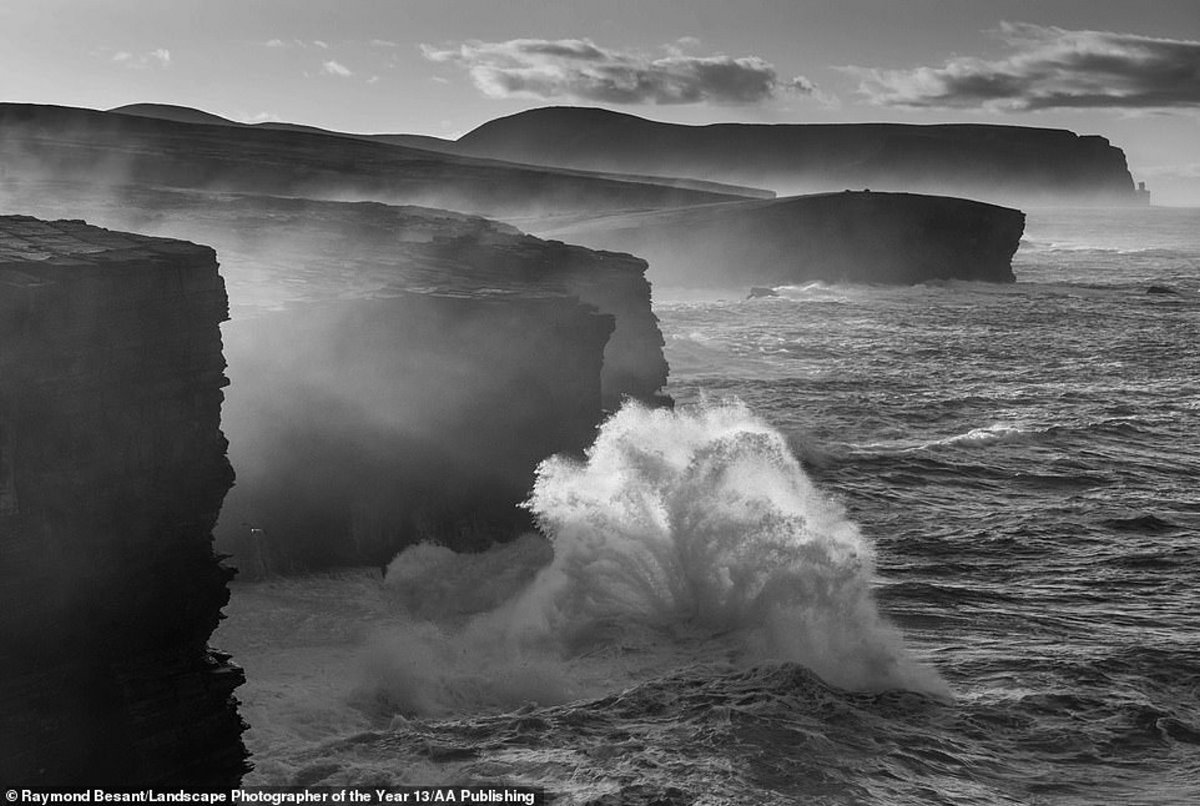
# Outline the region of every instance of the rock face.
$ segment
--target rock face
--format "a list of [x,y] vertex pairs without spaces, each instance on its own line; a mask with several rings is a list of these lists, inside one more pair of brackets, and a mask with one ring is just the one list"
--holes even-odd
[[775,285],[816,280],[892,284],[909,284],[938,279],[952,279],[1014,282],[1011,262],[1024,229],[1024,214],[1017,210],[955,198],[892,193],[842,192],[760,202],[756,201],[584,219],[550,230],[550,234],[597,248],[609,248],[618,243],[649,260],[652,281],[685,286],[718,286]]
[[108,232],[76,221],[45,222],[25,217],[0,217],[0,645],[0,777],[12,786],[184,786],[228,789],[240,782],[245,756],[233,693],[242,673],[206,644],[228,597],[228,577],[212,548],[212,531],[232,477],[220,424],[224,365],[219,324],[228,315],[225,291],[212,250],[192,244]]
[[668,371],[640,259],[540,240],[480,219],[421,209],[292,201],[263,207],[260,200],[234,200],[222,221],[261,240],[290,244],[270,248],[277,270],[243,245],[226,262],[232,290],[239,288],[238,274],[254,266],[260,271],[246,287],[246,300],[278,301],[286,288],[287,304],[242,308],[225,332],[232,379],[225,420],[239,482],[227,503],[218,536],[248,573],[274,573],[344,564],[383,563],[409,544],[427,539],[465,551],[516,537],[531,524],[518,505],[529,492],[538,462],[554,453],[583,451],[605,411],[626,396],[657,403]]
[[1080,136],[1070,131],[1010,126],[951,124],[924,126],[893,124],[728,124],[690,126],[662,123],[601,109],[556,107],[531,110],[488,122],[457,140],[455,153],[556,167],[679,176],[767,188],[789,194],[861,188],[946,194],[1017,205],[1069,203],[1137,204],[1138,198],[1122,151],[1099,136]]
[[304,305],[231,324],[228,330],[231,385],[226,421],[240,480],[227,505],[228,538],[248,576],[344,565],[383,564],[406,546],[426,540],[458,550],[479,550],[533,528],[520,503],[531,488],[537,463],[554,453],[581,452],[591,442],[601,415],[600,365],[614,321],[568,295],[481,291],[410,293],[382,299]]
[[135,184],[333,199],[361,199],[427,205],[496,216],[532,215],[574,210],[601,210],[673,206],[729,200],[740,194],[634,182],[439,153],[316,131],[200,124],[53,106],[0,104],[0,163],[15,177],[77,181],[103,185]]

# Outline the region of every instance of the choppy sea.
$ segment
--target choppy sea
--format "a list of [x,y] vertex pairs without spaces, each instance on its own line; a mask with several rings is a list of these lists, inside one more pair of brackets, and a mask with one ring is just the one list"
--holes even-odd
[[905,288],[816,284],[780,287],[778,297],[745,299],[745,288],[725,292],[655,289],[677,411],[622,410],[604,425],[586,461],[550,459],[542,468],[528,505],[554,545],[532,535],[478,556],[422,545],[395,558],[384,581],[376,569],[236,584],[227,620],[213,639],[248,671],[241,695],[255,767],[247,784],[361,785],[506,783],[543,786],[556,804],[1187,804],[1200,796],[1200,209],[1147,209],[1031,210],[1012,285],[948,282]]

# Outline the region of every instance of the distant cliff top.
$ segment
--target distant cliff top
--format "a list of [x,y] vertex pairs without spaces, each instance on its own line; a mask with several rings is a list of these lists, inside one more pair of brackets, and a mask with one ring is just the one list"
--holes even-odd
[[98,266],[109,262],[143,261],[156,258],[176,259],[189,254],[212,261],[213,249],[184,241],[109,230],[77,220],[48,221],[21,215],[0,215],[0,283],[11,279],[3,272]]
[[459,154],[575,169],[658,174],[769,188],[787,194],[859,188],[951,194],[1007,203],[1136,203],[1134,187],[1123,152],[1100,136],[1081,136],[1067,130],[981,124],[920,125],[885,123],[810,124],[756,124],[728,123],[694,126],[657,122],[609,110],[574,107],[546,107],[490,121],[458,139]]

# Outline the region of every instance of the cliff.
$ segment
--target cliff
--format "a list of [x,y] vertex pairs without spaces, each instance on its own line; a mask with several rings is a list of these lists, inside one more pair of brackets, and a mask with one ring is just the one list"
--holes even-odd
[[266,574],[343,564],[382,563],[409,544],[428,539],[458,549],[474,549],[515,537],[532,525],[518,506],[532,485],[536,464],[554,453],[583,451],[604,413],[626,395],[657,403],[667,369],[641,260],[533,238],[494,222],[426,209],[289,200],[231,199],[204,226],[228,227],[230,288],[245,301],[225,333],[232,382],[225,416],[240,484],[230,496],[218,535],[250,573]]
[[221,256],[235,319],[278,308],[284,304],[373,297],[394,292],[438,290],[459,293],[498,288],[514,293],[553,293],[573,296],[615,319],[613,335],[604,349],[602,392],[604,408],[615,409],[625,395],[656,404],[669,372],[662,352],[663,338],[653,311],[645,261],[624,253],[606,253],[532,237],[504,224],[443,210],[372,203],[352,203],[130,186],[99,186],[83,183],[10,181],[0,185],[0,208],[19,208],[44,217],[80,215],[107,226],[212,244]]
[[295,305],[287,310],[234,322],[228,329],[231,387],[226,416],[239,483],[227,503],[223,534],[249,577],[339,565],[384,564],[405,546],[427,540],[462,551],[482,549],[533,529],[527,513],[517,507],[531,488],[537,463],[556,452],[581,452],[592,440],[601,416],[600,363],[614,320],[563,294],[481,290],[401,293],[380,299]]
[[1017,210],[955,198],[894,193],[842,192],[759,202],[755,201],[583,219],[546,228],[553,235],[601,249],[619,244],[649,260],[652,281],[683,286],[728,286],[775,285],[817,280],[893,284],[910,284],[936,279],[952,279],[1014,282],[1011,262],[1024,229],[1024,214]]
[[192,244],[116,233],[72,221],[45,222],[26,217],[0,217],[0,647],[0,778],[9,786],[235,787],[241,779],[245,755],[233,693],[242,673],[206,644],[227,601],[229,576],[212,550],[212,532],[232,477],[220,424],[224,364],[219,323],[228,316],[225,291],[212,250]]
[[0,163],[13,178],[73,181],[104,185],[132,184],[332,199],[360,199],[427,205],[494,216],[543,214],[549,211],[586,211],[675,206],[738,199],[740,194],[652,184],[441,153],[320,131],[206,124],[54,106],[0,104]]
[[667,375],[662,336],[651,308],[644,260],[540,239],[485,219],[423,208],[133,187],[112,188],[47,182],[7,184],[11,195],[44,216],[79,209],[105,224],[201,240],[219,247],[234,317],[224,330],[231,382],[223,421],[239,480],[223,511],[217,539],[247,575],[349,563],[381,562],[409,543],[426,538],[465,548],[514,537],[530,524],[517,505],[528,493],[538,461],[560,451],[579,451],[589,443],[605,409],[614,409],[625,395],[658,405]]
[[555,167],[679,176],[767,188],[786,194],[865,188],[955,195],[1008,204],[1133,204],[1138,201],[1123,152],[1099,136],[1083,136],[1064,130],[978,124],[907,125],[903,124],[723,124],[692,126],[662,123],[601,109],[556,107],[526,111],[486,123],[457,140],[455,153]]

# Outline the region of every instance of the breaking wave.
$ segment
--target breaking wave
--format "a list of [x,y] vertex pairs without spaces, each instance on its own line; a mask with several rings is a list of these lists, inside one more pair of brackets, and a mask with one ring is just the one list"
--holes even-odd
[[872,549],[838,506],[812,484],[781,434],[738,402],[672,412],[629,404],[605,423],[583,461],[560,456],[543,461],[527,506],[554,549],[550,559],[532,535],[483,555],[455,555],[443,548],[414,546],[392,562],[387,579],[408,619],[372,641],[361,699],[403,713],[440,714],[531,703],[548,704],[600,693],[620,683],[698,663],[800,662],[834,685],[855,690],[914,689],[947,696],[948,689],[936,673],[908,656],[899,632],[879,615],[872,597]]

